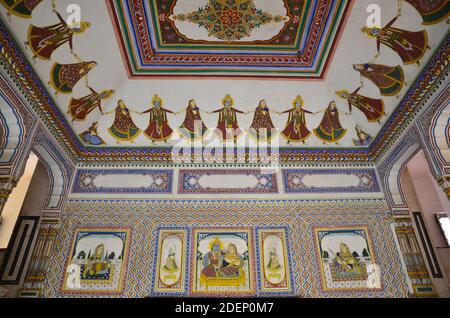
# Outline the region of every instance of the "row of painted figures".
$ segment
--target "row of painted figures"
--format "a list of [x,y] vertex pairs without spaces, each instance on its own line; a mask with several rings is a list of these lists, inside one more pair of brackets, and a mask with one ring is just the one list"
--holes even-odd
[[[90,107],[99,107],[103,115],[115,114],[114,122],[108,131],[117,141],[132,141],[140,135],[141,131],[133,121],[131,114],[149,114],[149,124],[143,134],[153,142],[158,141],[166,141],[173,135],[173,129],[169,126],[168,114],[180,114],[163,107],[163,100],[156,94],[152,100],[152,106],[144,112],[138,112],[128,108],[123,101],[119,100],[117,107],[109,112],[103,112],[98,98],[96,104],[89,104]],[[315,135],[324,142],[337,142],[345,136],[347,130],[342,127],[339,116],[339,111],[334,101],[330,102],[329,106],[324,110],[314,113],[304,108],[304,102],[301,96],[297,96],[292,104],[292,108],[283,112],[271,111],[280,114],[289,114],[286,126],[281,135],[290,142],[304,142],[312,133],[307,127],[306,114],[314,115],[324,112],[323,118],[318,128],[314,129]],[[239,114],[250,114],[235,108],[233,98],[228,94],[222,101],[222,108],[210,112],[201,110],[197,105],[194,99],[190,100],[185,111],[185,119],[179,130],[180,134],[186,138],[192,140],[202,139],[208,130],[201,116],[202,111],[209,114],[218,113],[219,119],[215,131],[216,136],[225,141],[236,140],[245,132],[239,126],[237,118]],[[265,100],[261,100],[254,113],[254,117],[248,133],[258,141],[270,141],[275,135],[276,130],[271,118],[271,112]],[[358,90],[353,93],[342,91],[336,92],[339,96],[348,100],[348,104],[351,112],[353,106],[361,110],[370,121],[378,121],[384,114],[384,105],[382,100],[375,100],[359,95]],[[96,122],[85,132],[80,135],[85,143],[92,145],[101,145],[105,143],[98,134]],[[72,101],[70,111],[71,115],[75,118],[84,117],[89,109],[85,101],[81,102]],[[371,137],[356,125],[357,139],[354,145],[365,146],[370,143]],[[105,92],[101,94],[109,94],[112,92]]]
[[[55,62],[51,70],[50,83],[57,93],[71,94],[79,81],[83,78],[92,93],[79,99],[73,98],[70,103],[70,112],[74,120],[84,120],[89,113],[97,107],[101,108],[101,101],[111,96],[114,90],[105,90],[99,94],[88,85],[88,73],[98,65],[95,61],[86,62],[79,58],[73,51],[73,38],[87,31],[91,26],[90,22],[83,21],[77,25],[68,25],[55,8],[55,0],[51,0],[53,12],[57,15],[59,22],[53,25],[42,27],[30,25],[28,35],[27,45],[33,53],[33,58],[39,58],[43,60],[50,60],[54,52],[64,44],[68,44],[71,52],[79,62],[71,64],[62,64]],[[360,30],[369,37],[376,39],[378,53],[371,62],[364,64],[355,64],[353,68],[366,78],[373,82],[379,89],[382,96],[393,96],[398,94],[405,84],[404,74],[401,66],[389,66],[372,63],[380,55],[381,43],[396,52],[405,64],[419,63],[428,48],[428,36],[425,30],[416,32],[400,29],[393,26],[401,14],[403,0],[399,0],[399,14],[384,27],[365,27]],[[424,25],[436,24],[448,18],[450,11],[448,0],[404,0],[415,8],[422,16]],[[354,106],[362,111],[366,116],[369,122],[380,120],[384,113],[384,102],[380,99],[372,99],[358,94],[359,89],[352,93],[341,91],[338,95],[348,100],[350,107]],[[326,112],[323,122],[315,132],[321,139],[327,142],[334,142],[340,140],[344,135],[346,130],[341,127],[336,106],[332,101]],[[133,123],[126,107],[122,101],[116,109],[116,115],[115,124],[110,128],[110,132],[119,140],[132,140],[140,131]],[[295,108],[289,111],[288,125],[282,134],[290,141],[297,142],[303,141],[309,137],[310,133],[305,124],[305,114],[309,111]],[[154,141],[166,140],[166,133],[172,130],[167,123],[167,110],[157,108],[148,111],[156,124],[145,131],[146,135]],[[23,18],[30,18],[34,10],[43,0],[2,0],[1,3],[6,7],[8,16],[13,14]],[[227,139],[225,128],[237,127],[236,114],[240,111],[225,107],[220,111],[219,128],[223,138]],[[260,118],[263,124],[255,124],[267,128],[271,126],[270,117],[263,117],[255,115],[255,119]],[[91,134],[95,137],[96,124],[94,123],[89,131],[84,136]],[[97,140],[89,143],[103,143],[99,136]],[[358,135],[364,133],[357,127]],[[264,109],[265,105],[258,108]]]
[[[72,27],[67,24],[58,12],[54,10],[59,20],[58,24],[45,27],[38,27],[30,25],[27,44],[33,52],[33,59],[38,57],[44,60],[50,60],[53,53],[64,44],[68,43],[71,51],[77,59],[79,63],[67,64],[54,63],[51,70],[50,83],[57,93],[69,94],[73,92],[74,87],[83,77],[87,78],[88,73],[98,64],[94,61],[82,61],[73,51],[73,36],[85,32],[90,26],[89,22],[81,22],[77,27]],[[404,64],[418,63],[428,48],[428,37],[426,31],[413,32],[392,27],[400,15],[400,13],[383,28],[372,28],[364,27],[361,31],[377,40],[378,58],[381,44],[391,48],[400,56]],[[389,66],[371,63],[353,65],[354,69],[360,72],[361,76],[370,79],[380,90],[380,94],[384,96],[392,96],[398,94],[404,85],[404,76],[402,66]],[[379,74],[385,75],[380,78]],[[447,4],[447,14],[449,9]]]

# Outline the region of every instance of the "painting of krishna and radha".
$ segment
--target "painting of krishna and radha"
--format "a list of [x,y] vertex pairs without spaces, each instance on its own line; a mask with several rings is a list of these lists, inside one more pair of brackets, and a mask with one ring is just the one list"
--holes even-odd
[[195,240],[194,245],[196,249],[194,284],[194,291],[202,293],[227,292],[231,292],[244,293],[253,291],[254,273],[252,253],[250,253],[252,241],[250,232],[244,231],[226,232],[200,232],[194,234]]

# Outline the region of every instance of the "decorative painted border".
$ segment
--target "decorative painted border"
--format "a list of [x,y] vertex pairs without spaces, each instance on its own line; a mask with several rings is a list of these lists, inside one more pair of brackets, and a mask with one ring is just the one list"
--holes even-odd
[[[132,228],[123,226],[98,226],[90,225],[86,226],[78,225],[73,228],[72,239],[70,245],[69,254],[67,255],[63,273],[61,277],[61,281],[59,287],[59,293],[66,295],[88,295],[111,296],[119,296],[123,295],[126,285],[128,264],[129,260],[130,246],[132,239]],[[103,232],[127,232],[127,238],[124,247],[124,256],[122,260],[122,265],[119,286],[119,290],[112,291],[90,290],[79,290],[69,291],[64,289],[67,270],[73,256],[75,245],[77,241],[78,232],[82,231]]]
[[[125,4],[120,0],[106,0],[122,52],[127,70],[130,78],[173,76],[194,76],[221,77],[225,76],[255,78],[299,78],[322,77],[332,57],[338,39],[351,6],[353,0],[316,0],[314,8],[307,20],[309,21],[306,34],[314,34],[307,38],[304,47],[286,55],[268,54],[262,56],[258,54],[208,54],[208,58],[202,61],[196,56],[188,51],[183,54],[164,54],[158,53],[158,47],[148,30],[155,27],[152,19],[156,18],[149,11],[155,10],[147,7],[143,0],[133,0]],[[254,65],[260,63],[261,67],[245,68],[241,65],[248,64]],[[124,21],[131,19],[133,24],[132,28]],[[198,65],[202,70],[192,69],[192,65]],[[228,70],[223,70],[223,65],[229,65]],[[272,63],[272,68],[267,68],[267,63]],[[182,67],[187,69],[183,72],[179,72]],[[282,65],[286,70],[279,70]],[[244,71],[245,75],[238,75]],[[273,76],[275,70],[278,74]],[[302,55],[298,55],[301,50]]]
[[[149,293],[150,296],[187,296],[189,291],[189,285],[190,263],[189,261],[190,257],[190,250],[191,242],[190,244],[191,235],[189,227],[158,227],[153,230],[152,233],[153,240],[155,243],[154,259],[155,261],[152,268],[152,279],[150,288]],[[185,232],[185,244],[182,259],[179,261],[184,262],[184,279],[181,275],[179,280],[182,280],[182,290],[174,290],[167,289],[167,291],[157,290],[156,286],[158,278],[158,265],[160,261],[160,243],[160,235],[162,231],[171,232],[169,231],[178,232]]]
[[32,251],[33,242],[35,238],[37,229],[39,222],[39,217],[20,216],[15,225],[12,236],[10,240],[6,254],[3,259],[4,261],[0,270],[0,285],[15,285],[19,284],[23,273],[24,275],[25,264],[31,255]]
[[[256,257],[254,247],[254,228],[250,226],[245,227],[241,227],[195,227],[191,229],[192,237],[191,242],[190,269],[189,282],[190,280],[190,296],[219,296],[224,297],[241,296],[252,296],[256,295],[256,274],[255,259]],[[197,245],[198,239],[197,232],[214,233],[222,234],[225,233],[246,232],[248,235],[249,268],[249,291],[241,292],[234,292],[228,291],[224,292],[206,291],[198,291],[193,288],[196,283],[196,256],[194,252],[197,250]]]
[[[272,296],[276,295],[283,296],[293,296],[295,293],[295,283],[293,273],[292,261],[290,248],[289,235],[290,233],[289,226],[284,226],[280,227],[255,227],[256,237],[255,243],[256,255],[256,262],[257,272],[258,296]],[[261,241],[261,232],[265,232],[276,231],[284,233],[284,247],[283,245],[286,267],[287,265],[286,273],[288,277],[289,287],[284,290],[276,290],[275,288],[270,290],[264,290],[262,285],[262,281],[264,274],[263,269],[264,263],[264,259],[262,259],[262,254],[261,252],[263,247]]]
[[[331,170],[323,169],[283,169],[283,177],[284,191],[287,193],[365,193],[363,192],[372,193],[376,193],[381,191],[380,186],[375,169],[329,169]],[[309,175],[319,175],[321,174],[333,174],[337,175],[341,174],[356,175],[360,180],[359,185],[355,187],[326,187],[328,186],[320,187],[307,187],[302,181],[302,177]],[[364,180],[368,180],[365,183]]]
[[[204,169],[194,170],[196,169],[184,170],[179,170],[178,193],[187,194],[191,194],[196,193],[200,194],[205,193],[211,193],[215,194],[222,193],[278,193],[277,176],[277,172],[263,173],[261,169]],[[232,188],[203,188],[198,182],[202,176],[210,176],[213,175],[217,175],[220,179],[220,175],[251,175],[259,180],[255,187],[251,188],[238,188],[240,187]],[[266,179],[265,184],[262,182]]]
[[[172,193],[173,175],[173,170],[157,170],[141,169],[137,170],[133,169],[103,169],[99,170],[95,169],[78,169],[75,176],[71,193],[98,193],[103,194],[107,193],[111,194],[130,193]],[[129,187],[127,188],[118,186],[116,187],[98,187],[94,184],[96,176],[97,177],[101,175],[131,175],[148,176],[157,179],[161,179],[160,184],[154,183],[149,187],[139,187],[133,188]]]

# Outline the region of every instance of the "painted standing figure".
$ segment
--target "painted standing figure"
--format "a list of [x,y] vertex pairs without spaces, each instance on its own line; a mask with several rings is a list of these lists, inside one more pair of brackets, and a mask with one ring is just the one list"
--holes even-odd
[[226,95],[222,102],[223,108],[214,111],[211,113],[219,113],[219,118],[217,127],[216,132],[217,136],[223,140],[235,140],[243,134],[243,130],[239,128],[237,120],[237,113],[243,114],[245,113],[241,111],[233,108],[234,102],[230,95]]
[[207,128],[202,119],[201,114],[201,109],[197,105],[195,100],[191,98],[185,111],[186,111],[186,115],[183,123],[180,127],[179,130],[182,136],[183,136],[190,140],[197,140],[203,138],[207,131]]
[[173,132],[172,128],[168,125],[167,113],[175,114],[174,112],[167,109],[163,108],[163,101],[158,95],[154,95],[152,102],[152,107],[145,111],[140,114],[150,114],[149,124],[147,128],[144,132],[144,135],[154,142],[157,141],[163,141],[165,142],[172,136]]
[[354,69],[360,73],[362,77],[365,77],[373,82],[380,90],[380,94],[384,96],[393,96],[399,93],[405,84],[404,77],[403,69],[399,66],[388,66],[376,64],[366,63],[368,64],[354,64]]
[[305,114],[314,114],[314,113],[303,108],[304,102],[301,96],[299,94],[293,102],[293,108],[289,110],[283,112],[283,114],[288,113],[289,117],[287,122],[286,127],[281,133],[283,137],[287,139],[288,143],[293,142],[304,142],[312,134],[309,130],[306,125],[306,118]]
[[261,100],[258,106],[255,111],[254,118],[250,128],[248,132],[250,136],[255,138],[258,142],[261,141],[269,141],[273,138],[275,131],[275,127],[273,123],[271,118],[270,111],[265,100]]
[[108,99],[114,94],[115,90],[105,90],[98,94],[93,88],[89,87],[91,94],[78,99],[72,97],[69,103],[69,112],[71,115],[73,121],[80,121],[85,120],[88,114],[98,107],[101,113],[103,113],[102,107],[101,105],[102,101]]
[[[448,0],[404,0],[410,4],[420,13],[423,19],[423,25],[431,25],[439,23],[447,19],[450,15],[450,5]],[[403,0],[399,0],[402,2]]]
[[428,36],[425,30],[413,32],[392,27],[398,18],[398,15],[383,28],[371,27],[373,28],[365,27],[361,29],[363,33],[377,40],[377,46],[378,54],[380,53],[381,43],[389,47],[397,53],[401,58],[404,64],[411,64],[418,63],[425,53],[428,48]]
[[94,145],[96,146],[105,144],[104,140],[98,135],[98,122],[94,122],[88,129],[87,131],[83,132],[80,136],[85,143],[85,144],[90,145]]
[[336,143],[344,137],[347,131],[347,130],[343,128],[340,122],[339,113],[335,101],[331,101],[329,105],[325,112],[323,119],[318,128],[314,130],[315,135],[320,139],[325,142],[336,142]]
[[113,110],[104,114],[110,114],[115,113],[115,118],[112,126],[108,130],[110,133],[118,142],[123,141],[132,141],[138,137],[141,131],[135,124],[131,116],[131,113],[139,113],[135,111],[128,109],[123,100],[119,100],[117,107]]
[[55,89],[56,93],[68,94],[72,93],[75,86],[84,76],[87,84],[87,74],[98,64],[94,61],[90,62],[82,62],[71,64],[63,64],[55,63],[51,70],[50,85]]
[[374,99],[357,94],[361,90],[361,86],[352,93],[346,90],[341,90],[336,92],[336,95],[348,101],[349,111],[351,114],[353,106],[359,110],[364,113],[369,122],[379,122],[383,115],[385,115],[384,101],[380,99]]
[[9,17],[12,13],[13,14],[19,17],[29,19],[33,16],[32,15],[33,10],[44,0],[0,0],[0,2],[4,5],[7,10],[7,14]]
[[54,10],[60,21],[60,23],[45,27],[38,27],[30,25],[28,33],[28,41],[27,43],[34,54],[33,58],[38,57],[44,60],[50,60],[54,51],[64,44],[68,42],[72,52],[73,48],[73,36],[84,32],[92,25],[88,22],[82,21],[79,26],[71,28],[64,20],[58,12]]

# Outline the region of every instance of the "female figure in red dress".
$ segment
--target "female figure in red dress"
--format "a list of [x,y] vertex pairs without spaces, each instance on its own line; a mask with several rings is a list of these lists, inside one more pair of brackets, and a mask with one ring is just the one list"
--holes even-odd
[[275,131],[275,127],[273,123],[271,118],[270,111],[265,100],[261,100],[257,108],[256,108],[253,121],[249,130],[248,129],[249,136],[254,137],[258,141],[266,141],[270,142],[274,135]]
[[347,131],[347,130],[343,128],[340,122],[339,116],[339,112],[336,105],[335,101],[331,101],[329,105],[325,112],[323,119],[318,128],[314,130],[315,135],[324,142],[336,142],[336,143],[344,137]]
[[352,111],[352,106],[358,109],[365,114],[369,122],[379,122],[383,115],[385,115],[384,108],[384,101],[380,99],[374,99],[357,94],[361,88],[360,87],[352,93],[351,93],[346,90],[341,90],[336,92],[336,95],[348,101],[349,110],[350,114]]
[[[431,25],[439,23],[447,19],[450,15],[450,5],[448,0],[404,0],[413,6],[421,15],[423,19],[423,25]],[[401,12],[403,0],[399,0],[400,2],[400,7],[399,9]]]
[[223,108],[214,111],[211,113],[219,113],[219,118],[217,127],[216,131],[216,135],[223,140],[232,140],[236,141],[243,133],[243,130],[239,128],[237,120],[237,113],[243,114],[245,113],[241,111],[233,108],[234,102],[230,95],[226,95],[222,102]]
[[394,67],[376,64],[368,63],[366,64],[356,64],[352,67],[360,73],[362,77],[365,77],[373,82],[380,90],[380,94],[384,96],[393,96],[399,93],[405,84],[404,77],[403,69],[399,66],[394,66]]
[[283,137],[287,139],[288,143],[293,142],[301,142],[305,143],[305,141],[311,134],[306,125],[306,118],[305,114],[314,114],[314,113],[303,108],[304,102],[301,96],[299,94],[293,102],[293,108],[289,110],[283,112],[283,114],[288,113],[289,117],[287,122],[286,127],[281,133]]
[[186,111],[186,115],[183,123],[179,129],[181,135],[190,140],[198,140],[203,138],[207,131],[207,128],[202,119],[200,112],[202,111],[197,105],[195,100],[191,98],[185,111]]
[[389,47],[397,53],[401,58],[404,64],[411,64],[418,63],[425,53],[428,48],[428,39],[427,32],[424,30],[417,32],[413,32],[392,27],[399,16],[397,16],[392,20],[383,28],[371,27],[373,28],[364,27],[360,30],[371,38],[376,38],[378,54],[380,53],[381,43]]
[[163,105],[163,101],[158,95],[154,95],[151,108],[141,113],[142,114],[149,113],[150,116],[148,128],[144,131],[144,135],[150,139],[154,143],[156,141],[162,141],[166,142],[172,136],[173,132],[172,128],[168,125],[167,113],[176,114],[176,113],[162,107]]
[[71,51],[73,50],[73,36],[84,32],[92,25],[88,22],[81,22],[79,26],[74,27],[70,27],[56,10],[54,11],[60,21],[58,24],[45,27],[38,27],[30,25],[28,33],[28,41],[27,43],[34,54],[33,58],[39,57],[44,60],[50,60],[54,51],[65,43],[69,43]]
[[63,64],[55,63],[51,70],[51,75],[49,84],[55,89],[56,93],[70,94],[77,83],[85,76],[86,84],[88,88],[88,81],[87,74],[98,64],[94,61],[89,62],[82,62],[71,64]]
[[101,113],[103,112],[101,105],[102,101],[107,99],[113,95],[115,91],[113,90],[105,90],[98,94],[93,88],[89,87],[91,94],[78,99],[72,98],[69,103],[69,112],[71,115],[73,121],[80,121],[85,120],[88,114],[98,107]]
[[141,132],[141,129],[138,128],[131,117],[131,113],[137,113],[136,111],[128,109],[123,100],[119,100],[117,107],[113,110],[109,112],[105,113],[105,115],[115,113],[115,118],[112,126],[108,130],[110,133],[118,142],[123,141],[128,141],[133,142],[133,140],[137,138]]

